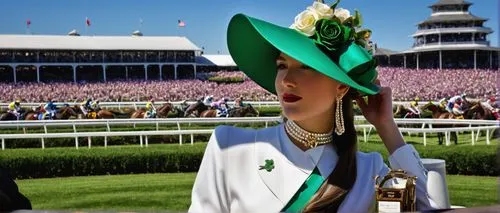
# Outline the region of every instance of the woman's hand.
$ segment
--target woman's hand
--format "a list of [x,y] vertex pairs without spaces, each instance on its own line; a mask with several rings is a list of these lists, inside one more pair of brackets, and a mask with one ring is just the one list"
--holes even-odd
[[[366,102],[364,98],[360,97],[356,97],[356,101],[362,112],[367,121],[374,125],[377,131],[389,152],[391,154],[400,147],[405,145],[404,140],[395,122],[393,117],[392,98],[392,91],[390,87],[385,87],[381,86],[380,91],[377,95],[368,96],[368,102]],[[377,79],[376,84],[380,86],[380,81]]]
[[[367,103],[364,98],[360,97],[356,97],[356,101],[362,112],[367,121],[372,124],[378,129],[385,125],[389,125],[392,123],[394,123],[392,103],[392,91],[390,87],[381,87],[379,93],[375,95],[368,96]],[[379,80],[376,80],[376,84],[380,86]]]

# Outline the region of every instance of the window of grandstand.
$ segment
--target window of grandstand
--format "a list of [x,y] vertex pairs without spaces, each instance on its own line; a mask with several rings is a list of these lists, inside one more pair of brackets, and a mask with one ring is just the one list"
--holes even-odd
[[0,82],[12,82],[14,81],[13,68],[10,66],[0,66]]
[[127,75],[125,66],[116,66],[110,65],[112,66],[106,66],[106,79],[107,81],[118,80],[125,80],[127,79]]
[[104,51],[104,62],[107,63],[118,63],[122,61],[121,56],[122,58],[122,52],[120,51]]
[[16,72],[16,80],[19,82],[37,82],[37,70],[35,66],[24,66],[20,65],[22,66],[18,66],[15,68]]
[[194,51],[176,51],[176,55],[175,56],[176,62],[183,62],[190,63],[195,62],[195,56]]
[[180,79],[193,79],[194,77],[194,67],[191,65],[179,65],[177,68],[177,78]]
[[412,54],[407,54],[406,57],[406,67],[411,69],[415,69],[417,64],[417,58],[415,53],[410,53]]
[[42,63],[48,63],[57,62],[57,55],[55,51],[45,50],[44,51],[40,51],[39,56],[39,61]]
[[70,66],[41,66],[39,69],[40,77],[40,81],[45,82],[58,82],[69,81],[73,81],[74,78],[73,73],[73,68]]
[[159,62],[159,53],[156,51],[150,51],[146,52],[146,62]]
[[18,51],[14,51],[14,62],[20,63],[27,62],[37,62],[37,53],[36,51],[28,50],[16,50]]
[[12,52],[10,51],[0,50],[0,62],[11,62],[13,60],[12,57]]
[[85,82],[91,82],[104,81],[103,70],[103,66],[77,66],[76,69],[76,81],[80,82],[84,81]]
[[439,68],[439,52],[435,51],[431,51],[433,52],[421,52],[419,56],[419,68],[426,68],[428,69]]
[[159,80],[160,78],[160,69],[159,65],[148,65],[147,68],[147,76],[148,80]]
[[175,52],[173,51],[161,51],[160,54],[160,62],[175,62]]
[[145,78],[145,70],[144,66],[140,65],[138,66],[126,66],[128,76],[128,80],[144,80]]
[[474,55],[473,51],[465,50],[463,50],[459,52],[455,51],[443,51],[442,54],[443,64],[443,68],[474,68]]
[[162,68],[162,80],[171,80],[175,79],[175,69],[174,65],[163,65]]

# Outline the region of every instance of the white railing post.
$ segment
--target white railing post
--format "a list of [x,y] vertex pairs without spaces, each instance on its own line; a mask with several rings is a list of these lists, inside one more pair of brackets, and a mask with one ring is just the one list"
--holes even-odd
[[104,136],[104,147],[107,148],[107,136]]
[[5,150],[5,140],[6,139],[2,138],[2,143],[1,141],[2,145],[1,143],[2,149],[3,150]]
[[426,136],[426,132],[423,132],[423,141],[425,147],[427,144]]
[[[182,145],[182,134],[179,134],[179,144]],[[180,122],[177,122],[178,130],[181,131]]]
[[139,135],[140,139],[140,147],[143,147],[143,140],[142,135]]
[[194,136],[195,135],[191,134],[191,145],[195,144],[194,143]]
[[[489,134],[490,130],[491,129],[486,129],[486,144],[489,145],[490,145],[490,132]],[[494,128],[493,131],[494,133]]]
[[[450,146],[450,142],[451,132],[450,131],[446,131],[445,134],[446,146]],[[457,136],[458,138],[458,135]]]
[[145,137],[145,146],[148,147],[148,136],[147,135],[143,136]]
[[[474,130],[471,131],[472,145],[475,145],[475,141],[474,138],[475,140],[474,134]],[[457,135],[457,137],[458,137],[458,136]]]
[[44,139],[42,136],[41,141],[42,149],[45,149],[45,144]]

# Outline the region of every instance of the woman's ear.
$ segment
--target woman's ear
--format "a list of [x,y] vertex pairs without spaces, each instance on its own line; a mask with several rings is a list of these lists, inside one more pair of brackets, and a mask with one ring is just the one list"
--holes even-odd
[[344,84],[341,84],[341,82],[337,88],[337,97],[344,97],[348,92],[350,88],[350,87]]

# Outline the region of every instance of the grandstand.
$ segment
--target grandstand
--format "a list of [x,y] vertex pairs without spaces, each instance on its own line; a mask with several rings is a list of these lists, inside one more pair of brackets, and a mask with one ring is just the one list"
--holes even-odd
[[400,53],[381,48],[374,51],[376,56],[381,66],[401,67],[415,69],[499,69],[500,53],[500,48],[491,46],[487,36],[493,32],[492,28],[484,27],[484,24],[488,19],[483,18],[473,15],[469,10],[472,3],[461,0],[441,0],[428,7],[432,9],[431,16],[417,25],[418,29],[412,36],[414,39],[413,47]]
[[[76,82],[85,81],[134,80],[156,80],[179,79],[191,79],[196,76],[197,68],[196,57],[200,57],[202,50],[186,37],[164,36],[144,36],[139,32],[135,32],[130,36],[80,36],[75,30],[65,35],[0,35],[0,81],[7,82],[38,82],[71,81]],[[209,68],[211,64],[203,64]]]

